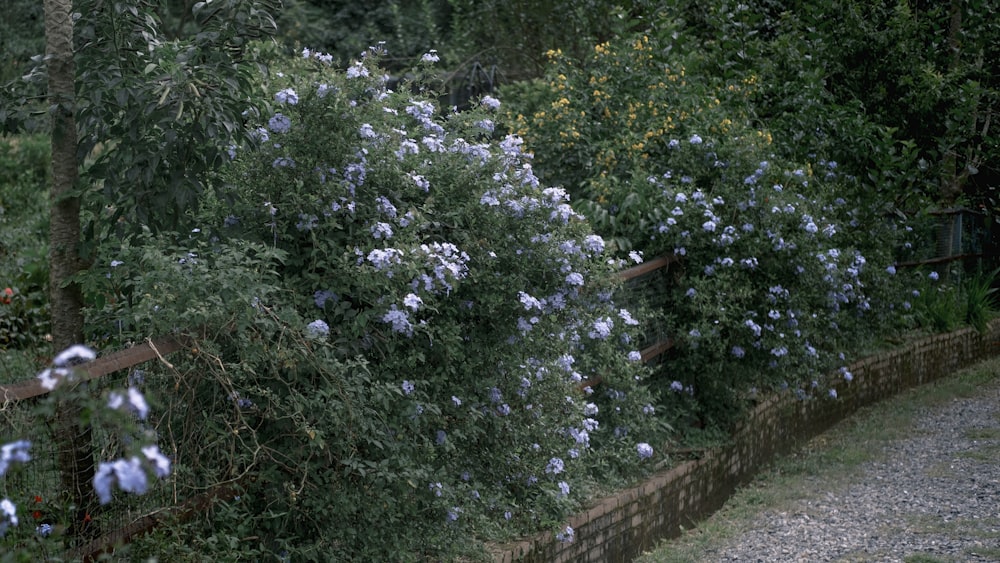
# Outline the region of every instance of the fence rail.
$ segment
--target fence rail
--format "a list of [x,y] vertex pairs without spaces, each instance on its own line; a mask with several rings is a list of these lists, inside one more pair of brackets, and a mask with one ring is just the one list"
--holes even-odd
[[[182,349],[187,340],[182,337],[167,336],[155,339],[148,339],[141,344],[103,356],[83,366],[78,372],[79,381],[89,381],[119,371],[127,369],[144,362],[155,359],[163,360],[165,356]],[[35,378],[26,381],[4,385],[0,385],[0,403],[24,400],[44,395],[50,392],[49,388],[44,387],[39,379]]]

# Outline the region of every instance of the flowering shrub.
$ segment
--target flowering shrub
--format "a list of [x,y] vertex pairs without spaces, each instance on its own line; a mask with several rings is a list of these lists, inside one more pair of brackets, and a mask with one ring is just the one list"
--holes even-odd
[[794,388],[804,397],[823,387],[823,373],[844,363],[844,353],[900,324],[901,282],[886,271],[892,260],[896,225],[863,203],[863,188],[855,178],[842,174],[838,163],[817,158],[807,163],[790,162],[779,155],[804,152],[781,150],[779,145],[797,142],[751,124],[750,97],[757,85],[753,74],[722,83],[709,77],[686,75],[684,59],[670,53],[675,37],[668,32],[656,36],[638,34],[596,45],[593,56],[577,65],[553,51],[546,84],[530,108],[508,110],[510,126],[522,134],[539,162],[540,177],[562,182],[575,199],[575,208],[588,216],[598,232],[621,250],[641,249],[648,255],[677,254],[684,272],[669,291],[669,331],[680,345],[656,379],[666,413],[695,412],[702,422],[725,427],[754,389]]
[[[645,472],[664,436],[647,407],[651,402],[637,348],[639,324],[632,312],[613,303],[614,272],[624,264],[608,255],[605,243],[571,207],[565,190],[541,185],[517,136],[497,136],[498,100],[486,96],[468,113],[442,111],[417,83],[391,91],[372,51],[342,73],[331,69],[322,54],[307,51],[272,83],[273,113],[259,117],[255,146],[235,147],[219,198],[204,200],[198,232],[174,238],[167,253],[134,241],[103,262],[119,261],[110,278],[98,278],[90,293],[112,278],[133,297],[130,309],[112,307],[94,315],[110,320],[119,314],[167,331],[178,322],[207,322],[213,337],[200,345],[190,373],[215,374],[202,384],[196,375],[176,381],[200,388],[190,395],[216,405],[201,424],[241,428],[241,437],[225,466],[255,477],[239,481],[244,491],[207,533],[237,537],[245,526],[261,537],[260,552],[373,560],[441,555],[441,550],[466,549],[471,535],[512,536],[540,527],[558,527],[600,476],[602,486]],[[222,482],[225,472],[202,468]]]

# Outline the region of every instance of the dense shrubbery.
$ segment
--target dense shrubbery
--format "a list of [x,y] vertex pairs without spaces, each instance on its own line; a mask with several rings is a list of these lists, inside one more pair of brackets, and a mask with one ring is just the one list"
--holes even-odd
[[[439,550],[466,549],[473,534],[503,537],[558,524],[587,492],[645,471],[651,443],[658,448],[665,436],[642,382],[647,374],[637,356],[638,320],[612,300],[614,272],[625,264],[606,254],[604,242],[570,206],[563,190],[541,186],[516,137],[496,137],[497,100],[485,97],[474,111],[443,114],[416,83],[399,92],[389,91],[373,52],[343,73],[329,69],[320,53],[308,53],[274,82],[274,112],[258,117],[257,146],[236,147],[218,200],[205,200],[196,231],[180,237],[136,238],[106,256],[87,293],[108,293],[91,326],[124,324],[144,333],[203,326],[210,330],[191,369],[203,375],[178,379],[192,428],[238,428],[241,437],[215,445],[180,445],[179,472],[194,471],[195,485],[239,479],[241,499],[215,515],[211,533],[216,539],[251,528],[262,539],[248,550],[377,559],[433,555]],[[596,390],[583,385],[596,376],[602,380]],[[222,467],[199,462],[223,458]]]
[[637,34],[597,45],[592,56],[578,64],[552,52],[552,65],[529,106],[509,111],[511,126],[524,136],[543,180],[564,185],[598,231],[623,251],[639,249],[650,255],[673,253],[681,256],[684,274],[669,298],[670,331],[683,344],[659,378],[658,389],[668,405],[676,393],[694,395],[701,416],[711,423],[725,425],[736,411],[733,406],[752,389],[794,386],[804,393],[823,386],[823,373],[844,363],[844,354],[902,325],[906,316],[899,281],[888,271],[899,236],[906,233],[881,206],[867,205],[860,180],[841,173],[838,163],[814,156],[810,162],[793,162],[785,155],[806,153],[793,137],[754,125],[751,120],[758,79],[754,74],[722,80],[688,73],[700,63],[672,53],[677,29],[666,25],[655,34]]

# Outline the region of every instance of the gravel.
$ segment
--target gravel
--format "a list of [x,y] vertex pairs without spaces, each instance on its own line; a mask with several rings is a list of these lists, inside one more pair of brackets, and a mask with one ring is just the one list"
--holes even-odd
[[765,511],[758,515],[745,533],[706,553],[704,561],[733,562],[903,562],[910,563],[1000,561],[1000,388],[991,384],[978,398],[960,399],[918,413],[915,430],[905,439],[889,442],[877,461],[863,463],[855,479],[826,491],[819,479],[814,494],[785,506],[787,511]]

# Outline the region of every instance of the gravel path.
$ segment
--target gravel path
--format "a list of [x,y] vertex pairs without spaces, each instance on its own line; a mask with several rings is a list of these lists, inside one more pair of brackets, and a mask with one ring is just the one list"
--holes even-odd
[[757,516],[748,532],[705,554],[705,561],[732,562],[896,562],[917,563],[1000,561],[1000,387],[991,384],[978,398],[954,400],[942,406],[923,411],[916,417],[916,429],[905,439],[888,443],[878,461],[863,464],[852,482],[795,502],[786,512],[766,511]]

